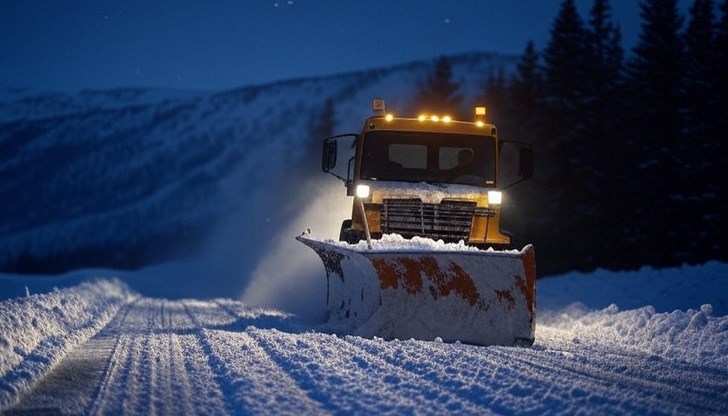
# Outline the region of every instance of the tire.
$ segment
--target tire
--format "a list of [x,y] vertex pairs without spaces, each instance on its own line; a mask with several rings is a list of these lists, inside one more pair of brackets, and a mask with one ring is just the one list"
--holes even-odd
[[351,229],[352,222],[351,218],[342,222],[339,240],[344,241],[350,244],[356,244],[364,238],[361,231]]

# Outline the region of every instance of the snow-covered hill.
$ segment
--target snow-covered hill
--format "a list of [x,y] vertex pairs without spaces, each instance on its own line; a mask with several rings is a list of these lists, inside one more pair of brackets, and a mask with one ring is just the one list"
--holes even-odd
[[[362,120],[370,114],[371,98],[385,97],[391,110],[407,111],[415,91],[432,69],[433,62],[416,62],[394,67],[327,77],[302,79],[216,92],[123,89],[107,91],[83,91],[76,94],[39,94],[18,90],[0,92],[0,239],[0,267],[10,271],[43,272],[73,269],[79,266],[136,267],[198,251],[219,231],[236,227],[238,233],[268,244],[290,217],[303,183],[302,166],[318,169],[320,138],[311,139],[310,129],[326,99],[334,99],[338,132],[359,131]],[[482,91],[485,78],[495,71],[512,69],[516,58],[491,54],[470,54],[451,58],[454,78],[462,82],[463,101],[470,104]],[[242,253],[245,257],[256,258],[258,253]],[[333,181],[321,184],[339,185]]]
[[[728,264],[713,262],[701,266],[622,273],[599,272],[587,275],[572,274],[539,280],[537,336],[533,347],[485,347],[429,341],[368,339],[327,332],[324,327],[302,321],[283,310],[257,308],[231,299],[177,300],[139,296],[126,282],[174,279],[178,266],[163,266],[114,278],[111,271],[80,271],[48,281],[8,275],[0,276],[0,292],[7,300],[0,302],[0,412],[11,415],[43,411],[64,414],[486,414],[527,414],[642,415],[647,414],[722,415],[728,413],[728,306],[723,295],[728,284]],[[48,292],[48,284],[61,287]]]

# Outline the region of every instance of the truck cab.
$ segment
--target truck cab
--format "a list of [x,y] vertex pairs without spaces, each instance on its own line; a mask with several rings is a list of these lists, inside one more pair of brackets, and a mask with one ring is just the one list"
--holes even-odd
[[499,179],[499,157],[506,142],[516,146],[519,179],[509,185],[530,178],[532,174],[532,152],[530,146],[522,143],[499,141],[496,126],[485,121],[485,107],[476,108],[474,121],[457,121],[445,114],[422,114],[414,118],[398,117],[384,111],[384,103],[376,99],[374,105],[376,114],[365,121],[362,131],[358,134],[335,136],[324,141],[322,169],[330,174],[336,165],[337,143],[347,137],[354,140],[354,156],[349,159],[346,177],[335,175],[346,182],[347,194],[354,197],[351,219],[343,221],[339,240],[354,243],[368,237],[376,239],[385,234],[399,234],[406,238],[423,237],[450,242],[462,241],[469,245],[499,248],[510,247],[511,237],[500,229],[502,194]]

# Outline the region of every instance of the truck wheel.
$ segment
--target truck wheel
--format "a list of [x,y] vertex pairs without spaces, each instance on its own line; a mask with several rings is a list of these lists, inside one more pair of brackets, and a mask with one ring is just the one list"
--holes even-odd
[[350,244],[355,244],[363,239],[363,233],[360,231],[351,229],[352,222],[351,218],[342,222],[339,241],[344,241]]
[[347,240],[347,236],[349,233],[351,228],[352,220],[348,219],[343,221],[341,226],[340,233],[339,241],[349,241]]

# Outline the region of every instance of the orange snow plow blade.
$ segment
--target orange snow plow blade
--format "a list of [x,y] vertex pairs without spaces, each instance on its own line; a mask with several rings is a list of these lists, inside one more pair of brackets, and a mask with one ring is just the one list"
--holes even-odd
[[457,341],[482,345],[530,345],[534,342],[535,324],[535,257],[533,248],[530,244],[521,250],[506,251],[478,250],[471,247],[451,245],[439,247],[403,247],[380,244],[375,240],[371,250],[363,243],[352,245],[340,242],[324,241],[302,236],[296,238],[314,250],[323,261],[327,276],[327,302],[328,322],[335,331],[368,337],[431,340],[439,338],[447,342]]

